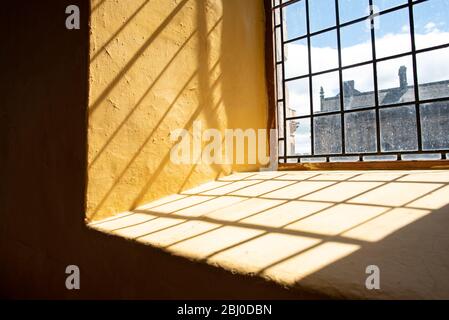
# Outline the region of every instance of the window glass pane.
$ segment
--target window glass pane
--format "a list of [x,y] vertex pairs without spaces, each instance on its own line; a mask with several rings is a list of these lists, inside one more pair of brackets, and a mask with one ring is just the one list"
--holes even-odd
[[305,1],[301,1],[294,3],[283,8],[283,14],[284,24],[283,22],[284,30],[284,41],[288,40],[305,35],[307,31],[307,24],[305,6]]
[[377,146],[376,139],[376,121],[375,110],[370,111],[356,112],[349,113],[345,115],[345,133],[346,153],[371,153],[377,151],[376,146]]
[[332,72],[312,77],[313,97],[314,113],[329,112],[336,111],[340,110],[340,100],[339,95],[340,91],[340,87],[339,72]]
[[283,99],[283,84],[282,65],[277,65],[277,79],[276,77],[277,83],[277,89],[278,99]]
[[278,153],[279,157],[283,157],[285,155],[284,152],[284,141],[282,140],[279,141],[278,149]]
[[397,160],[397,156],[395,155],[383,155],[377,156],[378,155],[374,156],[364,156],[363,159],[365,161],[371,162],[388,161],[395,161]]
[[411,102],[415,100],[414,85],[413,65],[411,56],[407,56],[401,58],[383,61],[377,64],[377,72],[379,95],[379,105],[385,105],[407,102]]
[[372,60],[372,53],[371,32],[369,26],[364,21],[341,28],[341,33],[342,59],[342,65],[345,66]]
[[344,23],[353,20],[369,15],[370,11],[369,10],[369,0],[339,0],[339,5],[340,23]]
[[375,105],[374,83],[373,70],[372,64],[369,64],[359,67],[343,70],[343,87],[344,107],[346,110],[366,107],[371,107]]
[[304,155],[311,155],[311,123],[310,119],[302,119],[300,120],[293,120],[287,121],[287,156]]
[[359,157],[357,156],[352,156],[344,157],[340,156],[342,157],[330,157],[330,162],[355,162],[359,161]]
[[444,102],[442,102],[420,105],[420,111],[422,135],[423,150],[440,150],[449,148],[449,100]]
[[308,52],[308,48],[307,41],[308,40],[305,39],[289,43],[285,46],[285,65],[286,79],[290,78],[308,74],[309,73]]
[[449,42],[449,24],[448,20],[449,14],[449,1],[445,0],[433,0],[424,2],[414,5],[415,40],[417,49],[444,44]]
[[408,8],[403,9],[379,16],[379,18],[375,19],[376,37],[376,54],[377,58],[381,58],[411,51],[411,41]]
[[417,54],[417,67],[419,86],[419,90],[420,100],[432,99],[434,98],[449,97],[449,48],[442,49]]
[[334,30],[311,37],[311,48],[312,70],[313,74],[314,73],[339,67],[338,66],[338,61],[337,38],[337,34],[335,30]]
[[278,104],[278,124],[279,138],[283,138],[284,136],[284,115],[283,104],[284,103],[280,102]]
[[274,21],[275,25],[279,25],[281,21],[280,16],[280,9],[275,9],[274,16]]
[[310,25],[311,33],[331,27],[336,26],[336,17],[335,0],[315,0],[313,1],[309,1],[309,5]]
[[302,163],[322,163],[327,162],[325,157],[317,157],[315,158],[303,158],[299,161]]
[[282,60],[282,46],[281,31],[280,27],[279,27],[275,29],[276,51],[276,61],[278,62]]
[[377,10],[381,11],[400,5],[405,4],[409,1],[407,0],[373,0],[373,4]]
[[292,117],[306,115],[310,115],[310,109],[309,78],[304,78],[298,80],[290,81],[286,82],[286,90],[287,112],[287,117]]
[[315,154],[319,155],[322,154],[338,154],[342,152],[341,127],[341,115],[330,115],[328,116],[322,116],[314,118],[314,146]]
[[381,149],[384,152],[405,151],[416,151],[418,148],[416,122],[416,111],[414,106],[404,106],[398,107],[380,110]]
[[407,161],[414,161],[421,160],[425,161],[434,160],[441,160],[441,154],[405,154],[401,156],[402,160]]

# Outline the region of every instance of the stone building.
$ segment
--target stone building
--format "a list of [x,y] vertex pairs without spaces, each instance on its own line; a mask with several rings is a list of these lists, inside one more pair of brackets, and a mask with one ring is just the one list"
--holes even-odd
[[[415,98],[415,89],[413,85],[409,85],[407,77],[407,70],[406,66],[400,66],[398,73],[398,87],[380,90],[378,100],[382,110],[380,114],[382,151],[414,151],[417,147],[416,116],[414,104]],[[449,101],[424,104],[420,106],[423,146],[424,150],[449,149],[449,139],[448,135],[449,123]],[[346,114],[346,152],[353,153],[376,152],[376,130],[375,111],[366,111]],[[339,114],[316,118],[314,126],[314,138],[315,150],[317,154],[334,154],[341,153],[342,148],[341,133],[341,118]],[[357,90],[355,81],[351,80],[344,82],[343,95],[344,110],[351,110],[375,106],[375,95],[373,91],[364,92]],[[449,96],[449,80],[421,84],[419,88],[420,101],[440,97]],[[340,94],[333,97],[325,98],[325,88],[321,88],[320,97],[321,104],[318,113],[332,112],[340,110]],[[410,104],[403,107],[384,109],[390,105],[409,102]]]

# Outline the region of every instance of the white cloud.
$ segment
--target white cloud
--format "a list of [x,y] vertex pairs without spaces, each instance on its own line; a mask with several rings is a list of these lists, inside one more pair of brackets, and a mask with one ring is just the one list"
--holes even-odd
[[[448,49],[418,54],[418,61],[420,81],[422,83],[449,79],[449,60]],[[380,87],[390,88],[398,86],[398,71],[400,66],[405,65],[409,71],[409,83],[412,77],[411,72],[412,66],[410,57],[400,58],[379,63],[380,69],[378,73]],[[380,52],[383,56],[387,56],[410,51],[410,34],[388,34],[376,41],[376,52]],[[286,74],[290,77],[307,73],[308,67],[306,60],[307,54],[306,46],[295,44],[289,44],[288,59],[286,63]],[[346,69],[344,76],[346,80],[355,80],[356,89],[361,91],[370,90],[373,86],[371,67],[360,67],[353,69]],[[347,65],[370,59],[366,52],[371,52],[371,44],[367,42],[344,48],[342,54]],[[440,32],[434,31],[430,33],[415,35],[416,43],[418,48],[438,45],[449,41],[449,32]],[[313,91],[319,95],[319,86],[323,86],[327,96],[335,95],[339,89],[338,83],[329,73],[318,77],[314,84],[317,88]],[[291,102],[299,103],[307,100],[308,89],[306,81],[302,83],[291,83],[289,87]],[[314,50],[316,55],[313,61],[322,61],[322,69],[333,68],[333,64],[328,57],[337,55],[337,50],[330,48],[318,48]],[[362,56],[363,59],[357,58]]]
[[338,67],[338,58],[337,49],[329,47],[311,47],[312,72],[318,72]]
[[308,73],[308,64],[307,60],[308,54],[307,46],[300,44],[290,43],[286,45],[286,55],[288,58],[285,63],[286,71],[286,78],[290,78],[295,76],[304,75]]
[[426,24],[424,28],[425,28],[426,33],[435,32],[433,31],[438,32],[439,32],[439,31],[436,24],[434,22],[430,22]]
[[408,26],[410,25],[404,25],[401,27],[401,31],[405,33],[405,32],[409,32],[410,27]]
[[310,133],[297,133],[295,137],[295,152],[298,154],[310,154],[311,150],[310,144],[311,142]]

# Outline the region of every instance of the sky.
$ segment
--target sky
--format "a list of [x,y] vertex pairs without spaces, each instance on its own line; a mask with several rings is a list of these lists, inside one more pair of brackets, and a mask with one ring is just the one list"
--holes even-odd
[[[449,0],[428,0],[428,1],[414,5],[415,33],[416,48],[420,49],[449,42]],[[376,49],[376,56],[380,58],[411,51],[411,41],[408,8],[383,15],[375,19]],[[372,52],[369,22],[363,21],[341,29],[342,59],[343,67],[372,59]],[[338,67],[337,36],[335,30],[311,37],[312,73],[319,72]],[[419,84],[449,79],[449,48],[417,55],[417,59]],[[411,55],[401,58],[378,63],[378,81],[379,89],[398,88],[398,68],[404,64],[407,68],[407,76],[410,85],[413,78],[413,72]],[[335,0],[309,0],[311,33],[336,25]],[[286,47],[287,56],[286,65],[286,79],[307,74],[309,66],[307,59],[307,40],[290,42]],[[286,39],[291,39],[305,34],[306,30],[305,9],[304,0],[286,7],[284,12],[287,29]],[[310,114],[310,105],[308,93],[309,85],[306,79],[287,82],[290,106],[294,108],[299,116]],[[320,86],[324,89],[326,97],[335,97],[339,92],[339,83],[338,72],[312,77],[314,110],[318,110]],[[343,71],[343,81],[354,80],[356,90],[363,91],[374,91],[374,81],[372,64]],[[365,16],[369,13],[368,0],[339,0],[340,23],[343,23]],[[296,150],[300,153],[310,153],[310,120],[301,122],[296,135]],[[407,0],[374,0],[375,11],[384,10],[399,5],[407,3]]]

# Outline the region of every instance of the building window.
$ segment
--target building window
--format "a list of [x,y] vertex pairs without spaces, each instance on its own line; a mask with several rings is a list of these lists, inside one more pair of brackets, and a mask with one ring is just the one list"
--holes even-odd
[[273,11],[277,88],[277,112],[279,136],[279,162],[284,163],[419,160],[446,160],[449,154],[449,0],[272,0]]

